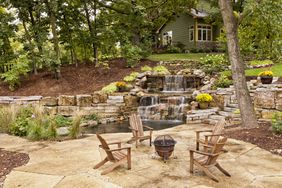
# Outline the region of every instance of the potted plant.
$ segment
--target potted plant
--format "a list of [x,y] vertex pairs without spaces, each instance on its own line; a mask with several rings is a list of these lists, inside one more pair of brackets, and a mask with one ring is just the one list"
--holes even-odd
[[118,91],[122,92],[126,91],[126,83],[122,81],[116,83],[116,87],[118,88]]
[[271,71],[262,71],[264,72],[260,72],[258,76],[260,77],[262,84],[271,84],[273,79],[273,72]]
[[200,94],[196,96],[196,100],[199,104],[200,109],[206,109],[208,108],[210,103],[213,99],[211,95],[206,93],[201,93],[203,94]]

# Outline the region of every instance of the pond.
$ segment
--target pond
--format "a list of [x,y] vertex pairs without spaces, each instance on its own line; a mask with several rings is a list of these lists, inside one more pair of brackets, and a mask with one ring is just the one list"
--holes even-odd
[[[119,122],[104,124],[99,124],[98,126],[92,127],[87,127],[82,129],[82,132],[85,134],[93,134],[100,133],[98,134],[107,133],[124,133],[131,132],[131,130],[129,128],[129,122],[127,121],[122,121],[124,122]],[[143,121],[143,125],[146,125],[151,127],[155,130],[160,130],[177,126],[183,124],[184,124],[184,122],[179,120],[159,120],[155,121],[149,120],[145,120],[147,121]]]

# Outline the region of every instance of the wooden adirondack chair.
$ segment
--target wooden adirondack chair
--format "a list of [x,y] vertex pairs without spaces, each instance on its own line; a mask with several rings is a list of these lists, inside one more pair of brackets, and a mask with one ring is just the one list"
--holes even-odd
[[[222,153],[222,149],[225,144],[227,140],[227,138],[225,137],[220,137],[218,141],[215,144],[210,151],[211,152],[205,152],[197,150],[190,149],[190,173],[193,173],[193,166],[194,164],[199,168],[205,172],[205,174],[215,181],[218,182],[219,182],[215,175],[214,176],[208,168],[214,166],[216,167],[223,173],[227,176],[231,177],[231,175],[219,165],[220,164],[216,161],[219,155]],[[194,153],[202,155],[202,157],[196,158],[195,159]]]
[[[128,168],[129,169],[131,169],[131,147],[121,147],[121,142],[116,142],[108,143],[98,134],[96,134],[97,137],[100,141],[101,145],[98,146],[103,149],[106,153],[107,155],[104,160],[103,160],[94,166],[94,169],[96,169],[100,167],[109,161],[115,163],[111,165],[106,169],[100,174],[104,175],[110,172],[116,168],[117,167],[127,162]],[[113,145],[115,144],[119,147],[115,149],[110,149],[109,145]],[[127,150],[127,154],[126,154],[120,151],[123,150]]]
[[[222,119],[215,125],[213,129],[209,130],[202,130],[196,131],[196,149],[199,150],[200,143],[201,144],[209,145],[211,146],[215,144],[213,143],[216,143],[219,137],[223,135],[224,129],[224,125],[225,127],[226,121],[223,119]],[[211,133],[209,134],[204,135],[205,138],[204,139],[200,138],[200,133],[204,133],[209,132]]]
[[[131,116],[130,114],[129,121],[130,127],[128,127],[132,130],[133,136],[128,142],[132,142],[135,141],[136,143],[136,148],[139,140],[141,142],[148,139],[149,139],[150,145],[151,147],[152,136],[153,128],[152,128],[148,126],[142,125],[142,122],[140,116],[136,114],[132,114]],[[144,135],[143,127],[144,127],[150,130],[149,135]]]

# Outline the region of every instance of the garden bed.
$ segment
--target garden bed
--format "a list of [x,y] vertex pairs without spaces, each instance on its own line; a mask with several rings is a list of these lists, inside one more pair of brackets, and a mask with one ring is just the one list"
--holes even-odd
[[28,154],[16,152],[7,151],[0,148],[0,188],[3,187],[3,183],[7,174],[9,174],[13,168],[24,165],[29,161],[29,157]]
[[275,135],[271,130],[271,128],[270,124],[269,124],[263,123],[265,124],[260,124],[259,127],[254,128],[250,129],[243,129],[239,127],[234,127],[227,130],[225,135],[230,138],[237,139],[235,140],[240,140],[254,144],[261,148],[269,151],[274,154],[276,154],[282,156],[282,135]]

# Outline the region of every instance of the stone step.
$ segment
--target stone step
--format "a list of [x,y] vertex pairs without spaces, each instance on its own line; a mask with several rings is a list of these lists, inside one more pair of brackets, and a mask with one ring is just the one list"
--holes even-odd
[[237,110],[237,108],[230,107],[226,106],[226,108],[225,106],[223,110],[226,112],[233,112]]
[[238,104],[232,103],[228,104],[227,103],[227,107],[238,108],[239,108]]
[[209,119],[216,120],[220,120],[226,117],[219,115],[211,115],[210,114]]
[[233,113],[232,112],[220,111],[219,110],[218,115],[220,115],[226,117],[232,117],[233,115]]

